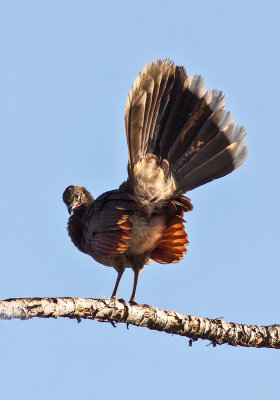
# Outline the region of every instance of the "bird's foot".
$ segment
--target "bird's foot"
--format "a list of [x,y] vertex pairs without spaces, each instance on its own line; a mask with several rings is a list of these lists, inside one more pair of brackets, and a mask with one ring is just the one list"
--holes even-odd
[[112,295],[111,300],[120,302],[120,303],[124,304],[127,302],[125,300],[121,298],[122,299],[119,299],[115,296],[113,296]]

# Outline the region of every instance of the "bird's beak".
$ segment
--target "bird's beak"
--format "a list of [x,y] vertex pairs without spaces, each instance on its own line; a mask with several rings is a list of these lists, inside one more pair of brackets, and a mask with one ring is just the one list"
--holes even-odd
[[79,202],[75,202],[77,203],[73,203],[68,206],[68,211],[70,215],[72,214],[75,208],[81,206],[81,203]]

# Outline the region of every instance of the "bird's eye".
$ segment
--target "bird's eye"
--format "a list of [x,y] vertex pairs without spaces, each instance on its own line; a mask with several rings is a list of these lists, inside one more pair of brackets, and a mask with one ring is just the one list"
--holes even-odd
[[75,194],[74,197],[75,200],[78,200],[79,199],[79,195],[77,194]]

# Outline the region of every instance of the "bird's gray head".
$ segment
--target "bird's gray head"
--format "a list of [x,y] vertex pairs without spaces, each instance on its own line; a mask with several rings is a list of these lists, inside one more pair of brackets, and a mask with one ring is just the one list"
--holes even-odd
[[68,209],[69,214],[71,214],[75,208],[82,206],[84,206],[88,207],[92,204],[94,200],[90,193],[84,188],[84,187],[71,185],[66,188],[63,194],[63,200],[66,205]]

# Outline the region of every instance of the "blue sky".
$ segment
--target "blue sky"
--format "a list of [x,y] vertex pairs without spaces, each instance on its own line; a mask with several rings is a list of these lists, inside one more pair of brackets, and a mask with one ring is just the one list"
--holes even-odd
[[[279,146],[280,32],[279,25],[280,3],[276,1],[141,1],[54,1],[0,1],[0,41],[1,223],[0,243],[1,253],[0,298],[46,296],[100,297],[110,296],[116,277],[115,271],[98,264],[75,249],[66,233],[67,210],[61,199],[62,191],[70,184],[84,185],[96,197],[103,192],[117,187],[126,177],[127,153],[124,125],[124,107],[127,94],[137,74],[145,63],[156,58],[170,58],[193,74],[203,74],[207,88],[223,90],[226,96],[226,107],[233,112],[236,121],[247,127],[250,156],[245,165],[233,174],[189,193],[195,209],[186,216],[190,241],[189,252],[180,264],[165,266],[154,264],[145,268],[140,278],[137,300],[154,306],[212,318],[223,316],[228,321],[252,324],[279,324],[279,240],[280,236],[279,187],[280,153]],[[29,321],[0,321],[1,353],[0,369],[2,398],[6,400],[23,399],[121,399],[190,398],[236,398],[273,399],[279,391],[279,354],[277,350],[206,346],[209,342],[199,341],[189,348],[187,339],[133,327],[113,326],[94,321],[44,320],[37,319]],[[129,299],[134,274],[127,270],[120,285],[119,296]]]

